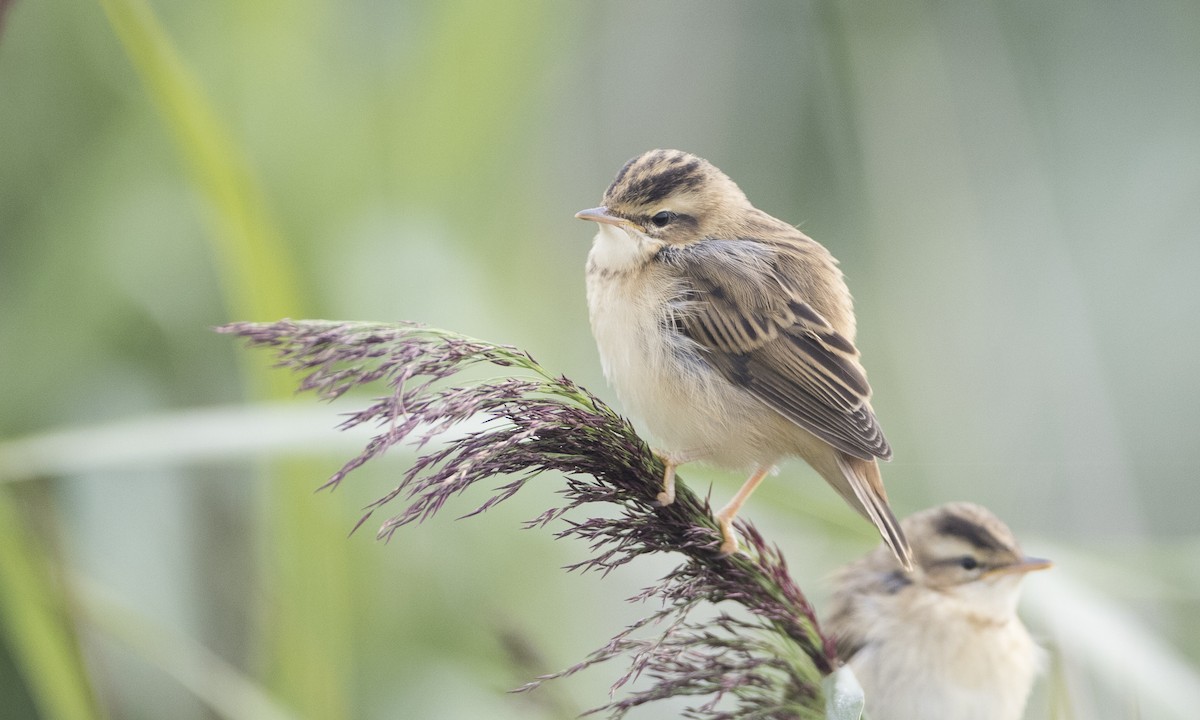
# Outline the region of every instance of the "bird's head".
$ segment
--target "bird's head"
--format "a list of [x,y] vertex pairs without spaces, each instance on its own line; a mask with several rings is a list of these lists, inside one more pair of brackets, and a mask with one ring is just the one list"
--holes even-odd
[[630,160],[618,173],[604,195],[603,205],[578,212],[576,218],[593,221],[605,226],[620,228],[636,239],[644,239],[654,245],[686,245],[704,238],[725,233],[753,209],[745,195],[731,179],[705,159],[677,150],[652,150]]
[[961,601],[966,609],[985,618],[1004,620],[1015,612],[1020,580],[1029,572],[1051,567],[1050,561],[1025,555],[1010,529],[987,509],[971,503],[955,502],[917,513],[904,520],[903,528],[913,548],[915,564],[911,580],[927,589]]

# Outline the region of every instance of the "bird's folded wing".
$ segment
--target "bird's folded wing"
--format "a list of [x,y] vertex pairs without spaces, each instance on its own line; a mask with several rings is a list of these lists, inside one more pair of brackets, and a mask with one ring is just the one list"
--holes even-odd
[[844,661],[849,660],[860,650],[877,638],[880,631],[879,617],[895,612],[893,603],[897,595],[913,584],[912,576],[896,567],[891,552],[880,549],[842,568],[831,580],[832,592],[822,624],[835,643],[839,657]]
[[675,327],[708,351],[708,360],[728,379],[803,428],[847,454],[866,460],[891,457],[891,450],[868,403],[871,392],[855,346],[831,326],[802,296],[800,270],[787,255],[754,240],[707,240],[697,244],[671,249],[661,259],[674,268],[681,288],[680,300],[673,305]]

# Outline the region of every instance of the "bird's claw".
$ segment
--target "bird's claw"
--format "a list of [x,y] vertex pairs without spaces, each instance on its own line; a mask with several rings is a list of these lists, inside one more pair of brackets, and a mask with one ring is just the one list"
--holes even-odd
[[738,552],[739,548],[739,543],[736,535],[733,530],[732,522],[723,518],[718,518],[722,537],[722,542],[720,546],[720,553],[721,557],[728,557]]

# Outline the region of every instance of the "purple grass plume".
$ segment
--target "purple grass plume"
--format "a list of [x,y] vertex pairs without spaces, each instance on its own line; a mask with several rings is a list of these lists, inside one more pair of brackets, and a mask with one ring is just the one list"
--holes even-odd
[[[838,665],[833,644],[821,633],[812,607],[789,575],[784,557],[748,523],[738,521],[743,551],[730,557],[719,556],[720,535],[707,503],[680,482],[674,504],[662,508],[656,502],[664,467],[626,420],[569,378],[551,375],[524,351],[418,325],[284,320],[273,323],[234,323],[217,329],[273,349],[279,365],[302,373],[300,388],[333,400],[353,388],[381,382],[389,391],[343,421],[343,429],[369,423],[379,431],[360,454],[343,465],[322,487],[334,488],[352,471],[402,441],[417,446],[418,458],[396,487],[368,506],[356,529],[393,500],[399,512],[382,522],[377,536],[387,539],[401,527],[436,514],[450,497],[465,492],[480,481],[502,476],[505,482],[468,515],[478,514],[510,497],[545,470],[565,476],[564,503],[527,522],[527,527],[557,526],[556,537],[578,537],[590,546],[590,556],[568,570],[609,572],[641,555],[678,552],[682,564],[632,600],[653,602],[660,609],[626,629],[574,667],[535,680],[520,691],[616,658],[628,658],[628,671],[613,685],[610,703],[588,712],[621,719],[629,710],[664,698],[687,696],[694,702],[681,717],[711,720],[742,718],[784,719],[825,717],[821,679]],[[452,385],[446,381],[472,366],[486,364],[504,368],[506,377]],[[572,519],[599,503],[620,509],[580,521]],[[470,429],[455,428],[470,419]]]

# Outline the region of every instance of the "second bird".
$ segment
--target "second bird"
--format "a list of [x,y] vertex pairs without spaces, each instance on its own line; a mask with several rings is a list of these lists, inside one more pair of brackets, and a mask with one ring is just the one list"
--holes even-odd
[[789,456],[802,457],[853,507],[875,524],[885,542],[904,566],[911,567],[911,552],[888,502],[876,461],[892,456],[869,402],[871,390],[854,344],[855,322],[850,293],[831,253],[796,228],[755,208],[736,184],[707,160],[676,150],[652,150],[626,163],[605,193],[602,206],[578,212],[577,217],[600,224],[586,267],[590,317],[605,373],[627,410],[643,419],[660,443],[666,470],[660,502],[673,502],[675,466],[697,459],[752,473],[733,499],[717,513],[726,555],[738,549],[731,522],[750,494],[777,463]]

